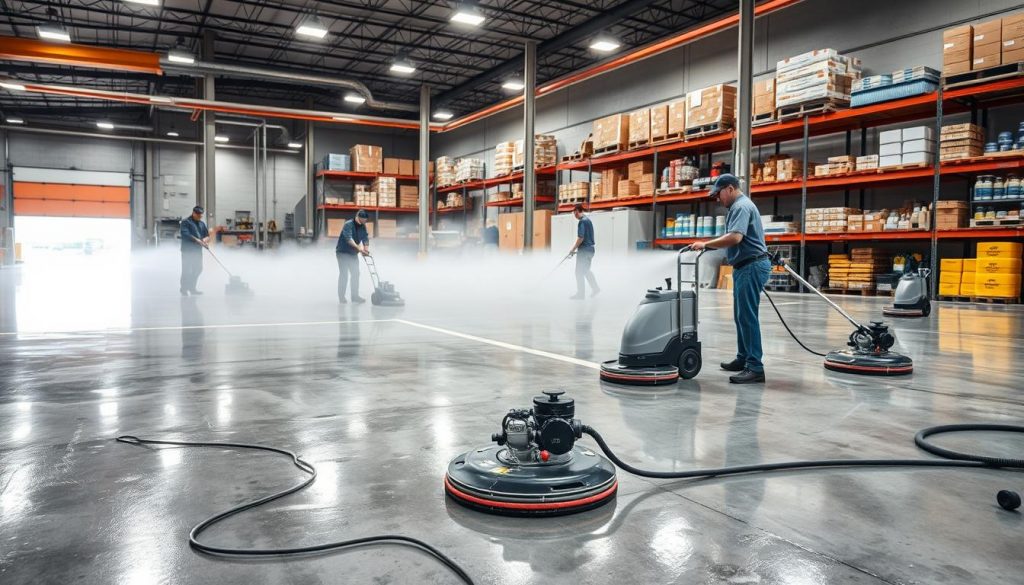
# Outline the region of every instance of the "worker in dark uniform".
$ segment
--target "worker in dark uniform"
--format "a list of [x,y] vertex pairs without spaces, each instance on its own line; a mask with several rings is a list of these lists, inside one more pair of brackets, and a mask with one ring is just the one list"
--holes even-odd
[[590,218],[585,215],[583,205],[577,204],[574,208],[573,214],[578,221],[577,238],[569,254],[571,256],[576,255],[576,265],[575,272],[577,284],[577,293],[570,298],[574,300],[581,300],[585,298],[585,282],[590,284],[592,298],[601,292],[591,268],[592,262],[595,252],[594,228]]
[[191,295],[200,295],[203,293],[196,289],[198,279],[203,269],[202,248],[208,248],[210,238],[207,226],[202,220],[204,210],[200,205],[193,208],[191,216],[181,221],[180,228],[182,267],[180,281],[180,293],[184,296]]
[[716,181],[711,192],[711,198],[717,197],[728,209],[725,234],[707,242],[696,242],[690,247],[695,250],[710,249],[727,249],[727,261],[733,266],[734,318],[737,331],[738,351],[735,359],[721,364],[722,369],[739,373],[728,378],[732,384],[763,383],[765,378],[762,360],[763,355],[758,311],[760,296],[769,278],[771,267],[763,227],[758,209],[751,199],[742,193],[739,180],[733,174],[722,174]]
[[368,213],[364,210],[359,210],[353,219],[348,220],[344,225],[336,247],[336,255],[339,271],[337,290],[339,302],[346,303],[345,292],[351,276],[351,295],[353,303],[362,303],[366,300],[359,296],[359,255],[369,255],[369,241],[368,232],[365,225],[368,220]]

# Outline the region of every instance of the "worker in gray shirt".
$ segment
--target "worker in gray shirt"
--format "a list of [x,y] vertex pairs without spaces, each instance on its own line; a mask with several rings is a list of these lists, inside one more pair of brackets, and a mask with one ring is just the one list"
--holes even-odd
[[193,208],[191,216],[181,221],[180,226],[182,268],[180,280],[180,292],[182,296],[195,295],[202,295],[201,291],[197,290],[197,282],[203,268],[202,249],[208,248],[210,239],[208,227],[202,220],[204,210],[200,205]]
[[737,332],[738,350],[735,360],[721,363],[722,369],[739,373],[730,377],[730,382],[740,384],[765,382],[762,360],[763,355],[758,310],[761,293],[768,281],[771,268],[763,227],[758,209],[750,198],[741,192],[739,179],[731,174],[720,175],[711,190],[711,198],[717,197],[728,209],[725,234],[707,242],[696,242],[690,247],[695,250],[710,249],[727,249],[727,261],[733,266],[734,316]]
[[353,303],[361,303],[366,301],[359,294],[359,255],[369,255],[369,238],[366,226],[368,219],[368,212],[361,209],[356,214],[354,218],[345,222],[336,246],[336,255],[339,271],[337,287],[338,298],[340,303],[346,303],[345,292],[351,276],[351,295]]

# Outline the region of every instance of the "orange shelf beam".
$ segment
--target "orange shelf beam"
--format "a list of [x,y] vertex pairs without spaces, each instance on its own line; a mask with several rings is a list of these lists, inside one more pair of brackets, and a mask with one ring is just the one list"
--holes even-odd
[[975,239],[998,238],[1019,238],[1024,237],[1024,226],[1009,226],[1007,227],[966,228],[951,230],[941,230],[937,232],[937,239]]
[[[517,199],[512,199],[489,201],[486,204],[487,207],[520,207],[523,205],[523,201],[522,197]],[[539,196],[535,198],[537,203],[550,203],[555,201],[555,197],[545,196]]]
[[361,206],[348,204],[328,205],[324,204],[317,207],[318,210],[354,211],[362,210],[371,211],[407,213],[418,213],[418,208],[387,207],[371,206]]
[[316,177],[323,177],[341,179],[365,179],[372,180],[380,177],[389,178],[394,178],[398,180],[419,180],[419,175],[410,175],[392,174],[365,172],[329,170],[321,170],[316,173]]

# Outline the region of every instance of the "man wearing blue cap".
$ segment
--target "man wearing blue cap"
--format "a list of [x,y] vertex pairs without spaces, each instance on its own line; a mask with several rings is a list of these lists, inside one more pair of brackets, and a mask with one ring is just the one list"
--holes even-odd
[[725,234],[707,242],[696,242],[690,247],[695,250],[710,249],[727,249],[727,260],[733,267],[734,316],[737,332],[738,351],[735,360],[721,363],[722,369],[739,373],[729,377],[731,384],[763,383],[765,378],[762,360],[763,355],[758,310],[761,293],[769,278],[771,266],[759,211],[750,198],[742,193],[739,180],[733,174],[723,174],[715,181],[710,194],[712,198],[717,197],[728,209]]
[[191,216],[181,221],[180,226],[181,252],[182,267],[180,281],[180,292],[182,296],[195,295],[203,294],[196,289],[198,280],[203,268],[202,255],[202,249],[208,247],[209,241],[209,231],[206,225],[202,220],[204,210],[200,205],[193,208]]
[[362,303],[366,300],[359,296],[359,255],[369,255],[368,245],[369,241],[367,228],[368,214],[366,210],[359,210],[353,219],[348,220],[344,225],[336,246],[336,255],[339,271],[337,287],[338,298],[340,303],[346,303],[345,292],[348,285],[349,277],[351,277],[351,295],[353,303]]

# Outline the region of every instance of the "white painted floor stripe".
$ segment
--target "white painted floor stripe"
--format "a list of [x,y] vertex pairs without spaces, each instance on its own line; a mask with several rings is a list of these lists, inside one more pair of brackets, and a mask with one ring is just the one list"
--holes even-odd
[[526,353],[594,369],[600,369],[600,364],[580,359],[517,345],[437,327],[395,318],[395,322],[472,341],[491,345],[505,349]]
[[36,336],[69,335],[120,334],[139,332],[201,330],[277,327],[327,325],[394,322],[393,319],[371,319],[367,320],[347,320],[269,323],[208,325],[184,326],[166,326],[123,329],[78,330],[30,332],[0,332],[0,336]]

